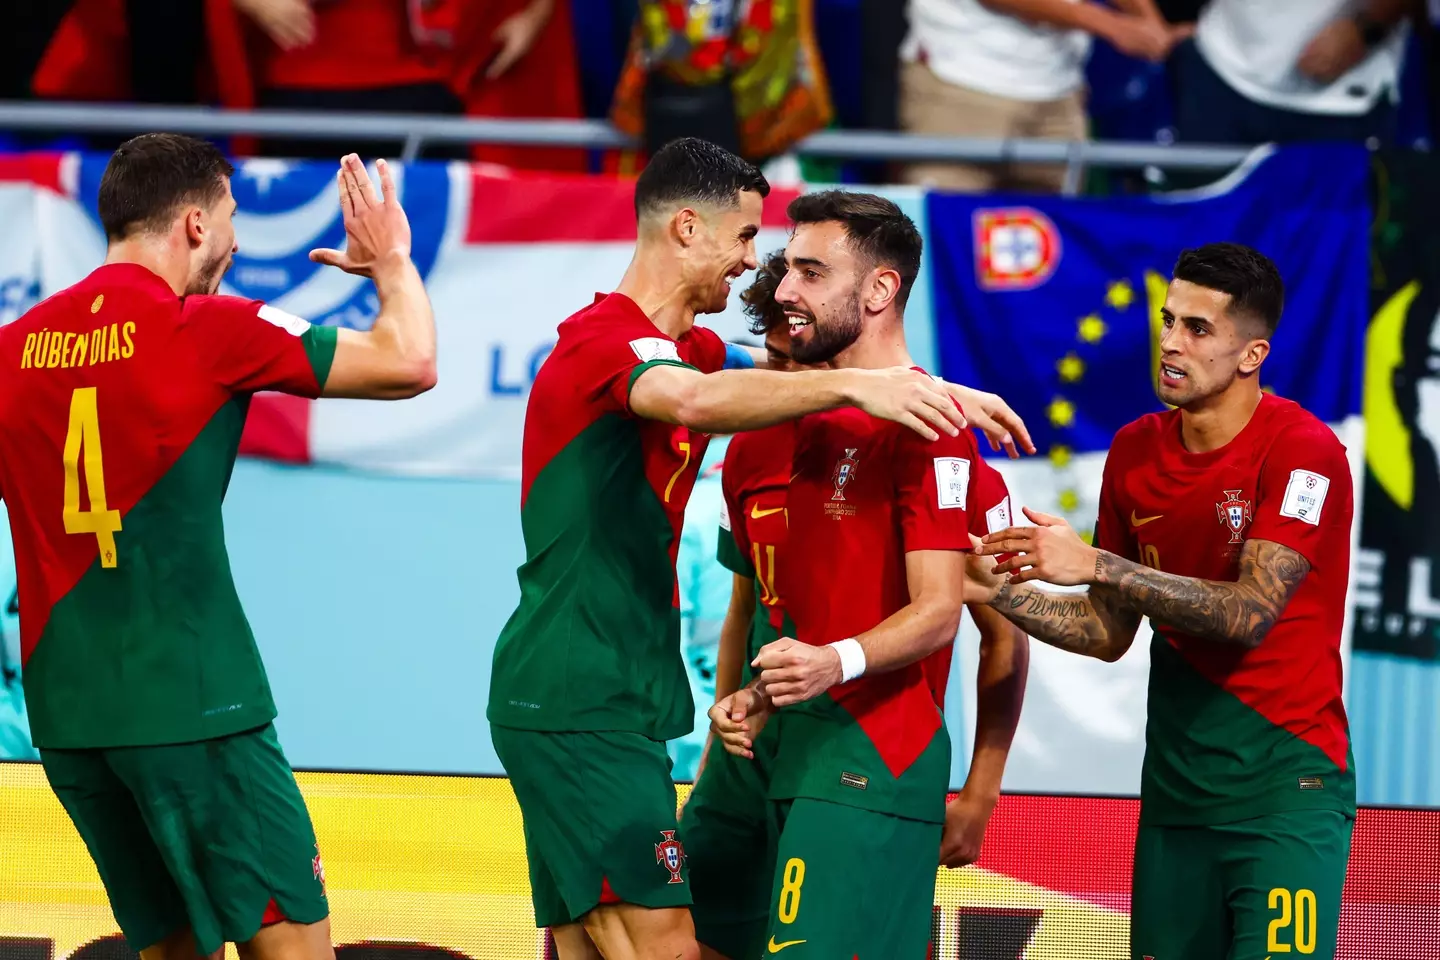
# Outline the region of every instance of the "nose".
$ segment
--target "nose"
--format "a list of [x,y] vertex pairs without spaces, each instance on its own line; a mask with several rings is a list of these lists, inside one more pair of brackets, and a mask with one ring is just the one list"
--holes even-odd
[[756,249],[755,240],[752,238],[746,242],[744,256],[742,261],[747,270],[752,270],[757,269],[759,264]]
[[776,289],[775,298],[776,302],[783,305],[798,303],[798,295],[795,289],[795,284],[792,280],[793,273],[787,270]]
[[1174,322],[1168,329],[1162,328],[1159,341],[1161,353],[1165,355],[1174,355],[1180,353],[1181,338],[1179,336],[1180,325]]

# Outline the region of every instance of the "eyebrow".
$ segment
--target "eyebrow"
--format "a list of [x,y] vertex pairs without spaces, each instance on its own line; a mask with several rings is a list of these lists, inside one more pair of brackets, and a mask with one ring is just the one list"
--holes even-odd
[[759,229],[758,225],[752,223],[744,226],[739,232],[738,236],[748,239],[753,238],[758,235]]
[[1167,317],[1171,319],[1178,319],[1184,322],[1197,322],[1209,327],[1213,327],[1213,323],[1210,318],[1202,316],[1185,316],[1177,318],[1175,314],[1167,308],[1162,307],[1161,310],[1162,317]]
[[793,258],[788,258],[787,266],[792,267],[800,266],[815,267],[822,269],[828,269],[829,265],[825,262],[817,258],[807,257],[797,257]]

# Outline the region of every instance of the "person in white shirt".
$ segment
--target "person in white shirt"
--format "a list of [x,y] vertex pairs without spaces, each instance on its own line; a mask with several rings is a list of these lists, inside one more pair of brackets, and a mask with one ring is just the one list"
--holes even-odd
[[[918,134],[997,138],[1085,139],[1087,130],[1084,96],[1084,70],[1092,37],[1102,37],[1124,53],[1157,62],[1165,59],[1174,45],[1188,35],[1189,28],[1173,26],[1162,18],[1153,0],[1113,0],[1113,6],[1089,0],[909,0],[910,31],[902,47],[900,109],[902,128]],[[1051,165],[926,163],[909,165],[904,178],[909,182],[957,190],[981,191],[1008,189],[1057,192],[1063,183],[1064,166]]]
[[1181,141],[1244,144],[1322,140],[1371,140],[1388,145],[1394,135],[1400,72],[1413,0],[1210,0],[1197,21],[1194,40],[1177,50],[1174,65],[1177,92],[1176,133]]

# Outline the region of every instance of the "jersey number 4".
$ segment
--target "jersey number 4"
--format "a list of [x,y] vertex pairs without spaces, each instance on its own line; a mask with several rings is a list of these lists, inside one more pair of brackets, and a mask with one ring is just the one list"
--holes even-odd
[[[120,512],[107,508],[101,443],[95,387],[84,387],[73,390],[63,456],[64,473],[63,521],[66,534],[89,534],[96,537],[102,567],[113,568],[117,562],[114,534],[122,530]],[[80,510],[80,482],[79,469],[83,459],[89,510]]]

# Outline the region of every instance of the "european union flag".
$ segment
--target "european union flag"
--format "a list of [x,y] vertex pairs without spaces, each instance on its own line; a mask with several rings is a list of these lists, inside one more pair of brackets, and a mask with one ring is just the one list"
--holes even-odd
[[1031,426],[1038,446],[1058,461],[1072,453],[1106,450],[1118,427],[1161,406],[1153,391],[1161,307],[1174,263],[1182,249],[1227,240],[1254,247],[1274,260],[1286,282],[1286,308],[1262,371],[1262,387],[1297,402],[1330,424],[1360,412],[1367,305],[1370,208],[1367,196],[1368,156],[1361,146],[1305,146],[1267,152],[1212,188],[1172,197],[1105,199],[930,194],[927,207],[940,367],[945,378],[1002,393]]

